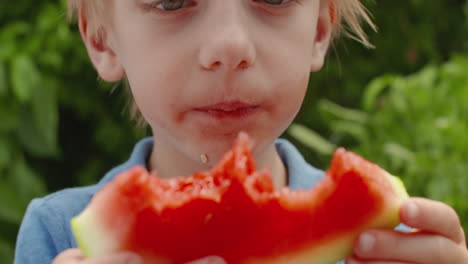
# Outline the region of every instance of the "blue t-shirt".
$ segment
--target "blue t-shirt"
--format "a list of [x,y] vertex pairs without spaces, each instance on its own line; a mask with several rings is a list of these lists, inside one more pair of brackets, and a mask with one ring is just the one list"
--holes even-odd
[[[61,252],[67,249],[77,247],[70,225],[71,218],[79,214],[86,206],[94,194],[119,173],[136,165],[146,166],[147,160],[152,150],[153,138],[146,138],[137,143],[128,161],[113,169],[104,176],[100,182],[92,186],[66,189],[49,195],[43,198],[34,199],[29,205],[23,220],[18,236],[15,255],[15,264],[49,264]],[[277,150],[287,170],[288,176],[288,184],[291,189],[308,189],[314,186],[323,176],[323,171],[317,169],[308,164],[294,146],[284,139],[277,139],[276,145]]]

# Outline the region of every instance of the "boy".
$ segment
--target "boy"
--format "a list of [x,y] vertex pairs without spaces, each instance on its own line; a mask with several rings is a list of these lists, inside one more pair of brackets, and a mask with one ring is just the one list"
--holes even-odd
[[[146,139],[136,145],[129,161],[110,171],[97,185],[66,190],[32,202],[23,221],[17,242],[16,263],[140,263],[139,258],[129,253],[121,253],[96,259],[83,259],[70,232],[69,220],[86,206],[92,195],[119,172],[138,164],[157,171],[163,178],[191,174],[195,171],[210,168],[229,148],[240,130],[247,132],[256,142],[254,154],[259,166],[271,168],[276,187],[311,188],[323,174],[306,163],[292,145],[278,138],[292,121],[300,108],[309,79],[309,73],[320,70],[332,39],[339,32],[341,20],[345,20],[361,41],[368,45],[358,21],[363,18],[370,22],[358,0],[97,0],[69,0],[71,9],[78,13],[80,31],[91,60],[102,80],[113,82],[126,77],[139,112],[151,128],[154,138]],[[370,230],[362,234],[356,242],[355,254],[346,263],[369,263],[468,264],[468,256],[464,235],[457,214],[447,205],[425,199],[411,199],[402,208],[401,221],[415,230],[406,233],[394,231]],[[208,258],[198,263],[223,263],[216,258]]]

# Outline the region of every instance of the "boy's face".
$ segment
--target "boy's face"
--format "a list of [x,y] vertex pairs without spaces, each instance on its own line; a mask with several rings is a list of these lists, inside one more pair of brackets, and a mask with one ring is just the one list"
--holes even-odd
[[[245,131],[253,137],[257,145],[256,151],[260,151],[267,147],[284,132],[299,110],[305,94],[310,72],[321,69],[328,44],[330,31],[328,12],[321,10],[320,0],[185,0],[168,0],[164,1],[146,0],[112,1],[111,27],[107,31],[108,37],[107,48],[99,49],[92,59],[101,76],[109,81],[127,76],[136,103],[145,119],[150,125],[157,140],[194,159],[198,160],[201,153],[208,153],[212,156],[218,157],[228,149],[239,131]],[[172,12],[164,9],[175,8]],[[318,19],[320,14],[324,21]]]

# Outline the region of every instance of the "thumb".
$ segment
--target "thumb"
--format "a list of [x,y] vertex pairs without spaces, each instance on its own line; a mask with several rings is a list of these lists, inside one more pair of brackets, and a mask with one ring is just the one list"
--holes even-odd
[[216,256],[209,256],[207,257],[193,261],[186,263],[187,264],[227,264],[227,263],[223,258]]

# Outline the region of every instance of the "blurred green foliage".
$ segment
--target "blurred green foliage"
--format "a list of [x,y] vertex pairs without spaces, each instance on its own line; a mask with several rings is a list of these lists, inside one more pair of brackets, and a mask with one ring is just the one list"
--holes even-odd
[[[468,4],[466,0],[432,0],[430,4],[422,0],[397,0],[393,1],[365,1],[380,29],[380,34],[371,34],[371,39],[377,48],[369,51],[349,39],[337,42],[323,71],[313,75],[304,106],[296,121],[300,126],[293,127],[300,140],[288,134],[284,135],[296,143],[309,161],[323,169],[328,162],[330,150],[340,144],[357,151],[391,171],[404,177],[412,194],[423,195],[447,202],[458,208],[464,223],[468,222],[466,197],[467,187],[466,166],[462,159],[467,150],[467,124],[468,114],[463,97],[468,99],[466,81],[463,77],[468,49]],[[126,113],[126,99],[122,88],[99,82],[87,56],[75,26],[66,24],[65,0],[50,0],[36,1],[0,1],[0,249],[1,263],[11,263],[17,230],[26,206],[31,199],[62,188],[93,183],[110,168],[126,159],[135,141],[146,133],[137,129]],[[300,143],[305,139],[311,147]]]
[[93,183],[106,171],[126,158],[133,144],[142,133],[138,134],[133,125],[123,114],[126,100],[119,92],[112,93],[112,86],[98,83],[95,72],[90,64],[76,28],[67,24],[65,9],[65,1],[43,1],[32,3],[28,1],[0,1],[0,8],[0,257],[0,263],[11,263],[14,243],[19,225],[27,205],[32,198],[42,196],[52,191],[67,187]]
[[454,56],[452,60],[441,66],[429,65],[419,72],[405,77],[400,75],[388,74],[375,79],[368,85],[362,98],[361,110],[345,108],[325,99],[320,100],[318,104],[318,112],[327,119],[331,132],[326,139],[305,126],[297,124],[290,127],[289,134],[321,155],[326,159],[330,158],[333,151],[337,146],[346,145],[352,150],[377,163],[390,172],[401,177],[407,186],[409,193],[413,196],[429,197],[450,204],[458,211],[466,230],[468,230],[468,164],[466,160],[468,153],[468,105],[466,101],[468,97],[468,55],[463,56]]

